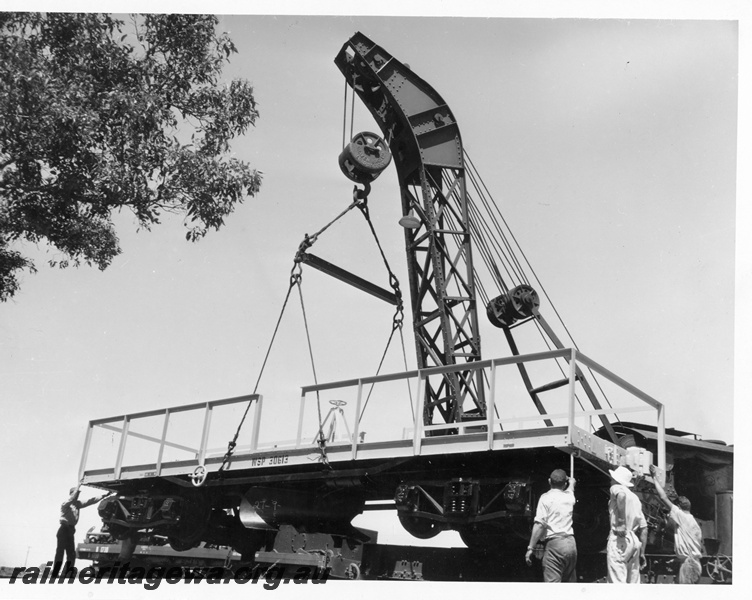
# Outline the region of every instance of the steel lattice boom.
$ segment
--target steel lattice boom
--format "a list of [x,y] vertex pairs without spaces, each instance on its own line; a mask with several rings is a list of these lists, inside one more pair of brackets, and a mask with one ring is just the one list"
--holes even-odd
[[[403,213],[417,215],[418,225],[405,231],[412,312],[419,369],[481,360],[481,354],[472,263],[471,240],[465,184],[465,171],[460,133],[453,114],[436,91],[406,66],[361,34],[356,34],[345,44],[335,60],[346,79],[379,124],[394,157],[401,191]],[[437,412],[443,422],[454,423],[473,418],[484,418],[486,413],[482,382],[476,381],[474,370],[449,375],[426,386],[424,423],[431,424]]]

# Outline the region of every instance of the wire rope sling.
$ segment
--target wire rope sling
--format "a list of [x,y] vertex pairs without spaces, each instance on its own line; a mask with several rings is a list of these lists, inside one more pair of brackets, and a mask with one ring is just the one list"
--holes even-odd
[[[290,274],[288,289],[258,376],[253,393],[257,391],[282,319],[294,287],[298,292],[314,381],[318,386],[318,378],[305,303],[302,291],[303,272],[301,266],[305,264],[346,282],[395,306],[391,330],[377,369],[379,374],[395,334],[399,331],[405,368],[407,371],[407,359],[402,329],[404,317],[404,307],[399,282],[390,266],[373,224],[368,207],[368,196],[371,190],[371,183],[390,165],[391,157],[387,142],[377,135],[370,132],[362,132],[351,136],[350,142],[346,143],[338,158],[339,165],[344,175],[356,184],[353,189],[352,201],[349,206],[327,224],[312,235],[306,234],[298,247]],[[355,208],[359,209],[368,225],[388,274],[390,290],[379,287],[312,254],[308,251],[324,232]],[[228,446],[219,469],[220,473],[228,468],[237,444],[237,440],[251,405],[252,400],[247,406],[234,435]],[[317,434],[317,441],[323,464],[328,466],[326,451],[327,437],[324,433],[325,419],[322,419],[321,400],[317,391],[317,407],[319,427]],[[360,421],[365,411],[373,389],[372,385],[361,411],[356,417]]]

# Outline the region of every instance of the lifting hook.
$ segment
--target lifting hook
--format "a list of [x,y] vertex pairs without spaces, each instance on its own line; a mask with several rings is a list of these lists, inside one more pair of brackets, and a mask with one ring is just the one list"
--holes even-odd
[[366,202],[371,190],[371,186],[369,182],[363,182],[363,190],[359,189],[357,185],[353,187],[353,202]]

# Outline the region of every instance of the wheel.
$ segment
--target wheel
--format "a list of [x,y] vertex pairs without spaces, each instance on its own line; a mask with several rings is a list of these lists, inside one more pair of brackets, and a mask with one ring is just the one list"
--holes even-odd
[[357,563],[350,563],[347,567],[345,571],[345,575],[346,579],[355,580],[359,579],[361,574],[360,567]]
[[732,558],[724,555],[717,555],[707,563],[706,567],[708,575],[715,583],[725,583],[731,580],[732,570]]
[[121,539],[121,548],[117,558],[119,562],[126,563],[130,560],[134,553],[138,543],[140,535],[138,530],[131,530]]
[[573,516],[573,528],[579,554],[597,553],[605,548],[610,529],[610,525],[608,509],[608,496],[599,490],[578,485],[577,503],[575,505]]
[[195,487],[201,487],[206,480],[207,476],[207,469],[202,465],[200,465],[195,468],[193,473],[190,476],[192,483]]
[[481,530],[471,527],[467,527],[459,531],[460,537],[465,545],[472,550],[517,553],[524,555],[524,549],[527,543],[525,539],[520,538],[510,529],[499,530],[495,528],[490,530]]
[[459,530],[460,537],[467,547],[474,550],[491,551],[504,554],[518,554],[523,556],[530,536],[530,526],[526,517],[509,517],[501,520],[466,526]]
[[501,547],[505,536],[498,534],[491,534],[474,530],[470,528],[466,528],[459,531],[461,540],[469,548],[475,550],[486,550],[491,548],[495,549]]
[[179,552],[184,552],[196,547],[200,544],[200,540],[190,541],[183,540],[178,538],[170,537],[169,536],[168,541],[170,547]]
[[121,539],[128,534],[129,528],[120,525],[109,523],[105,523],[102,529],[102,533],[107,535],[107,537],[112,539],[116,541]]
[[444,530],[440,524],[428,519],[407,515],[399,515],[400,522],[405,530],[416,538],[423,539],[429,539],[434,537]]

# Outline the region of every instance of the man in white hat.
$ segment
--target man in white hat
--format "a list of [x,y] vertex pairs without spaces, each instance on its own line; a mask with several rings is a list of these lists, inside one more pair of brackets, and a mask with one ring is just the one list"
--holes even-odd
[[609,510],[611,528],[607,544],[607,557],[608,579],[609,583],[640,583],[640,568],[646,565],[645,550],[647,539],[647,523],[643,513],[640,499],[632,490],[632,472],[623,465],[609,471],[613,482],[610,489]]

